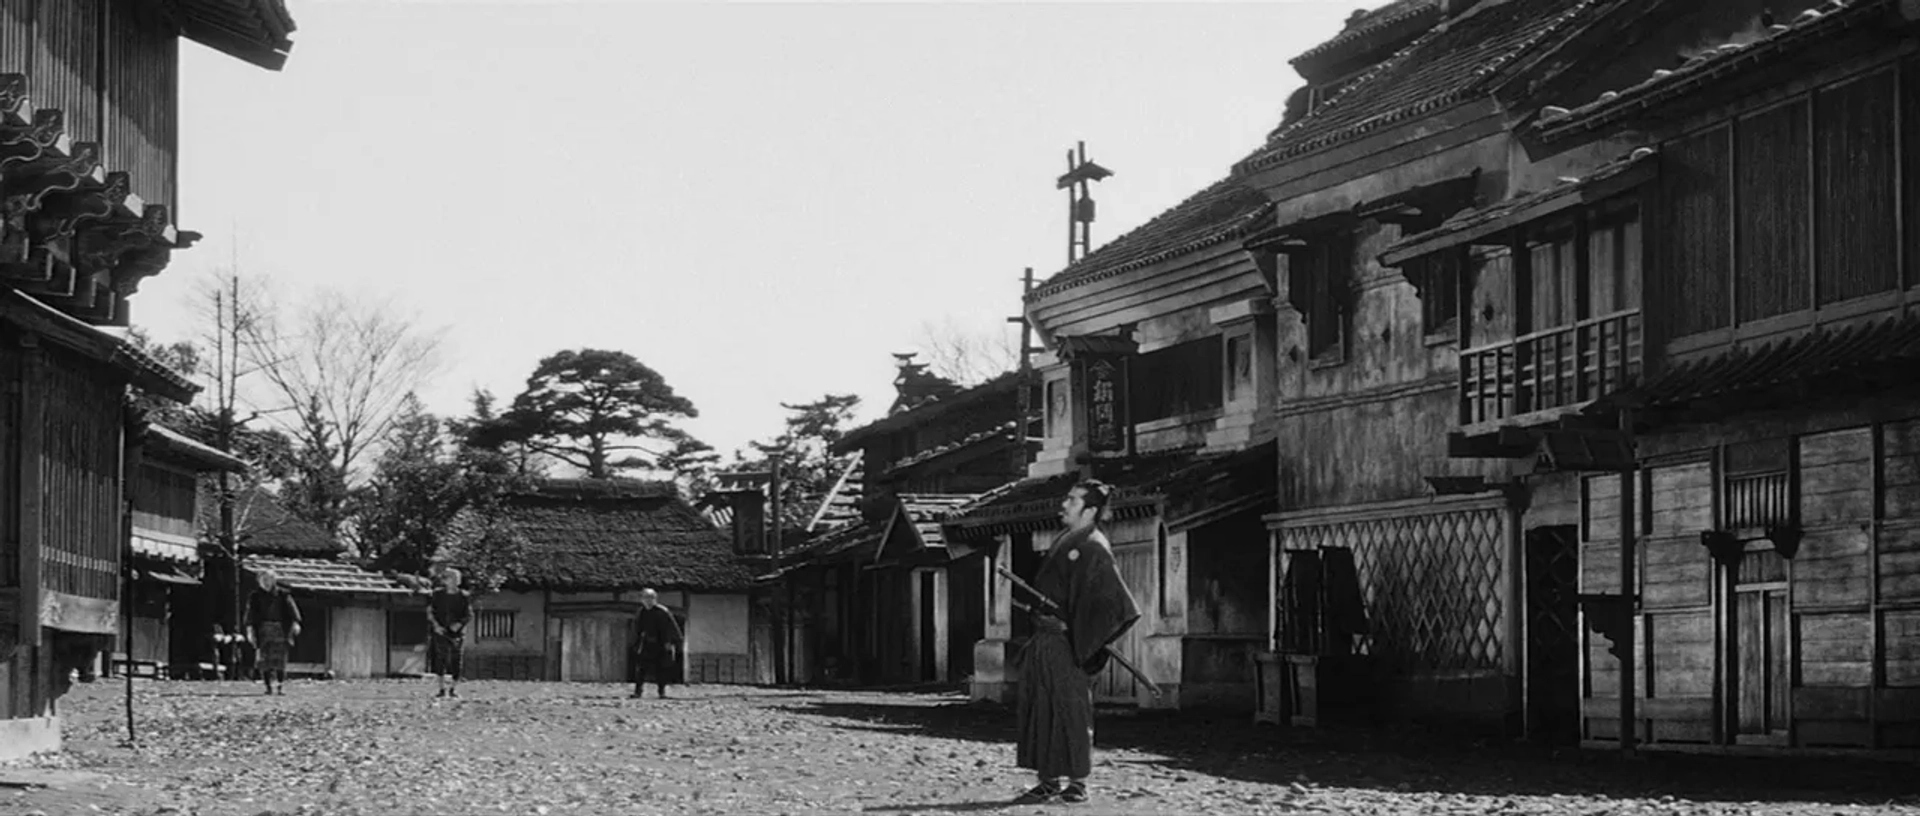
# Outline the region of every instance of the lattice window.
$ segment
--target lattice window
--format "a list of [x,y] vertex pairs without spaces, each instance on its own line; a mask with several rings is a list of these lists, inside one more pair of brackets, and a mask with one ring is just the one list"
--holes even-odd
[[1283,548],[1347,547],[1353,551],[1370,628],[1358,650],[1380,660],[1391,671],[1403,673],[1501,668],[1505,646],[1502,622],[1505,612],[1505,520],[1503,511],[1490,509],[1393,518],[1284,530]]
[[478,610],[474,623],[478,640],[512,640],[515,635],[516,610]]
[[1776,438],[1731,444],[1725,448],[1725,489],[1724,498],[1725,526],[1732,529],[1756,528],[1788,522],[1791,518],[1790,465],[1792,454],[1788,439]]

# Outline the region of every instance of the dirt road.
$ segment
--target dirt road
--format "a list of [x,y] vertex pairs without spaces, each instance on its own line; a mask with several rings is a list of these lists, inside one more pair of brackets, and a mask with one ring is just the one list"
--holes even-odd
[[62,702],[69,740],[67,754],[0,771],[38,774],[57,786],[0,790],[0,813],[264,814],[510,813],[514,814],[1059,813],[1609,814],[1813,814],[1920,813],[1920,781],[1912,768],[1868,763],[1797,763],[1657,758],[1639,762],[1502,745],[1477,747],[1411,735],[1279,731],[1232,718],[1157,715],[1103,716],[1098,723],[1094,799],[1089,804],[1009,807],[1004,803],[1032,781],[1013,765],[1011,714],[950,695],[792,691],[713,686],[678,689],[678,700],[628,700],[626,686],[485,682],[464,684],[460,700],[435,701],[428,681],[292,682],[285,696],[264,697],[250,684],[141,681],[136,697],[140,742],[126,746],[119,683],[82,686]]

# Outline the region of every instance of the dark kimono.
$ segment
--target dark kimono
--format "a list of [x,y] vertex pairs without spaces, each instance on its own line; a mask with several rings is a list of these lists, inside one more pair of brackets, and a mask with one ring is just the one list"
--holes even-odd
[[651,679],[663,694],[665,685],[675,679],[674,662],[670,653],[681,643],[682,635],[672,613],[664,606],[656,605],[650,609],[642,608],[636,622],[635,663],[634,669],[635,695],[639,694],[645,682]]
[[1093,677],[1107,665],[1104,648],[1125,634],[1141,615],[1120,575],[1105,535],[1097,531],[1064,533],[1046,555],[1032,585],[1058,605],[1052,614],[1045,612],[1046,603],[1034,604],[1034,634],[1021,652],[1021,675],[1018,699],[1017,764],[1048,778],[1084,778],[1090,774],[1093,730]]

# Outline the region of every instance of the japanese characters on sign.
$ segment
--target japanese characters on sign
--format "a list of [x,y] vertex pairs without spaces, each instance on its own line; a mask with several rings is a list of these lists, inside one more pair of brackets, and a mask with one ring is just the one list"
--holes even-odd
[[1087,364],[1085,370],[1088,439],[1088,449],[1093,452],[1124,452],[1126,448],[1125,401],[1124,370],[1114,361],[1107,359],[1095,359]]

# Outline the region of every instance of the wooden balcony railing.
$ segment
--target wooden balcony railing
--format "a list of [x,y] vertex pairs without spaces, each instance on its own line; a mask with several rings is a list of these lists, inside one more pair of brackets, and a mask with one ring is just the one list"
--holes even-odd
[[1641,315],[1638,309],[1608,314],[1461,352],[1460,423],[1465,426],[1552,409],[1577,406],[1636,382],[1641,375],[1644,355]]

